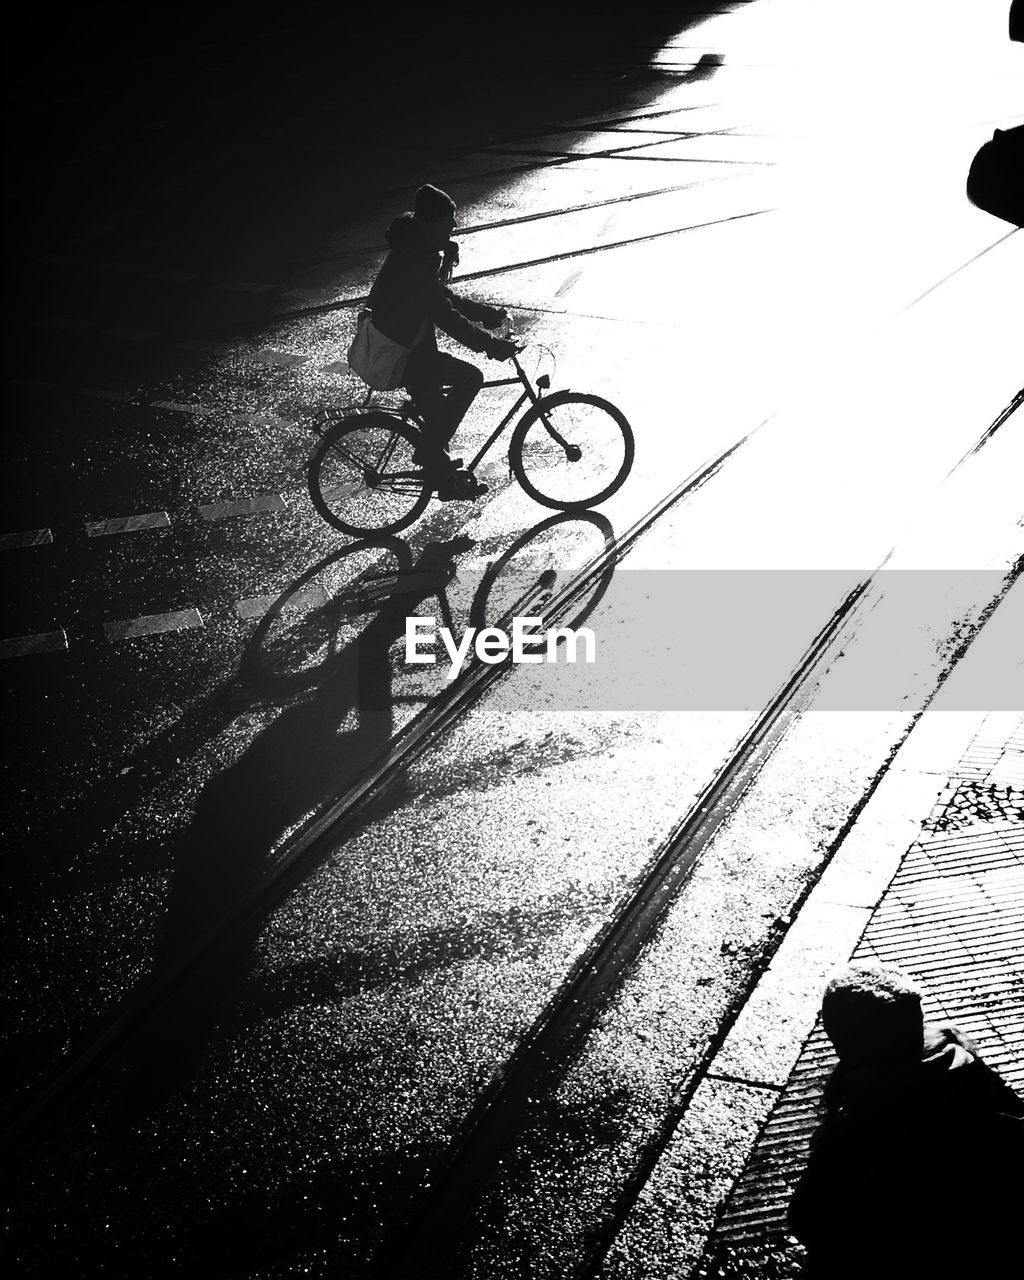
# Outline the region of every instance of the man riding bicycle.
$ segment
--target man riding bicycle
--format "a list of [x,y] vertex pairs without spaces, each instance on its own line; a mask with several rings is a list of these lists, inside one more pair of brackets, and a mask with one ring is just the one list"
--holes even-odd
[[390,249],[367,299],[375,329],[393,341],[411,349],[401,382],[419,409],[424,424],[423,443],[413,458],[433,474],[441,498],[467,497],[457,471],[462,461],[451,459],[447,447],[485,379],[476,365],[437,350],[435,326],[462,344],[495,360],[507,360],[519,349],[514,342],[488,334],[507,320],[507,311],[456,296],[446,283],[458,258],[458,247],[450,238],[456,222],[456,203],[444,192],[428,183],[416,191],[413,211],[400,214],[385,233]]

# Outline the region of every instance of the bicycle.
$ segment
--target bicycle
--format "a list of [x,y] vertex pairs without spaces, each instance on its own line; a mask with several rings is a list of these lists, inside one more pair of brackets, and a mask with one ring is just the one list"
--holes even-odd
[[[530,404],[513,429],[508,456],[511,473],[529,496],[545,507],[568,512],[585,510],[606,500],[622,486],[632,466],[635,450],[632,429],[622,412],[601,397],[566,390],[549,394],[550,375],[541,375],[535,388],[516,355],[511,356],[517,376],[485,382],[486,387],[521,385],[521,394],[464,470],[475,487],[466,495],[474,498],[487,490],[474,478],[477,467],[525,404]],[[437,481],[412,459],[422,439],[423,420],[411,399],[395,410],[369,407],[369,396],[365,407],[328,427],[312,453],[308,470],[309,491],[315,509],[330,525],[355,536],[397,532],[411,525],[427,507]]]

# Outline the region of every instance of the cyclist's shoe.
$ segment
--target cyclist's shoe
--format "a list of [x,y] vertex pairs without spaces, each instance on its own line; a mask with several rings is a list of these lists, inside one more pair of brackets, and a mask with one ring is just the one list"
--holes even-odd
[[446,449],[441,449],[430,446],[420,445],[415,448],[412,458],[413,465],[421,466],[430,473],[443,474],[452,469],[457,469],[463,465],[463,458],[453,458],[448,454]]
[[448,475],[439,477],[436,482],[436,490],[437,496],[441,501],[472,500],[487,490],[487,486],[478,481],[469,472],[459,469],[455,469]]

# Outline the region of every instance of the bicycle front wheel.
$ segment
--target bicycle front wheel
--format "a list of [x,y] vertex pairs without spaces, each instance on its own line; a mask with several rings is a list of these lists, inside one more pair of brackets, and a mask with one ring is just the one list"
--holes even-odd
[[346,418],[327,429],[311,456],[308,473],[309,491],[314,507],[325,520],[344,532],[358,536],[397,531],[413,523],[426,508],[430,495],[422,468],[412,462],[413,453],[419,442],[417,432],[403,420],[391,414],[379,412]]
[[509,453],[511,468],[519,484],[534,500],[547,507],[568,511],[589,508],[605,500],[620,488],[632,467],[635,449],[633,433],[624,415],[613,405],[599,397],[571,392],[563,392],[542,399],[527,413],[514,432]]

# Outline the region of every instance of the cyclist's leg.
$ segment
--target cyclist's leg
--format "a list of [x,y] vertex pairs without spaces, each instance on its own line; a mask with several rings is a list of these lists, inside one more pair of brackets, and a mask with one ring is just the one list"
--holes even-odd
[[452,439],[484,383],[484,375],[476,365],[446,353],[438,352],[437,359],[442,385],[450,389],[445,397],[443,430],[446,434],[445,444]]
[[442,451],[446,448],[483,383],[483,374],[476,366],[437,350],[433,343],[426,343],[412,351],[407,364],[404,385],[419,409],[424,425],[424,437],[429,444]]
[[447,442],[447,437],[442,437],[445,398],[437,362],[438,352],[431,342],[412,350],[407,363],[403,385],[409,393],[419,412],[423,425],[422,436],[427,444],[442,449]]

